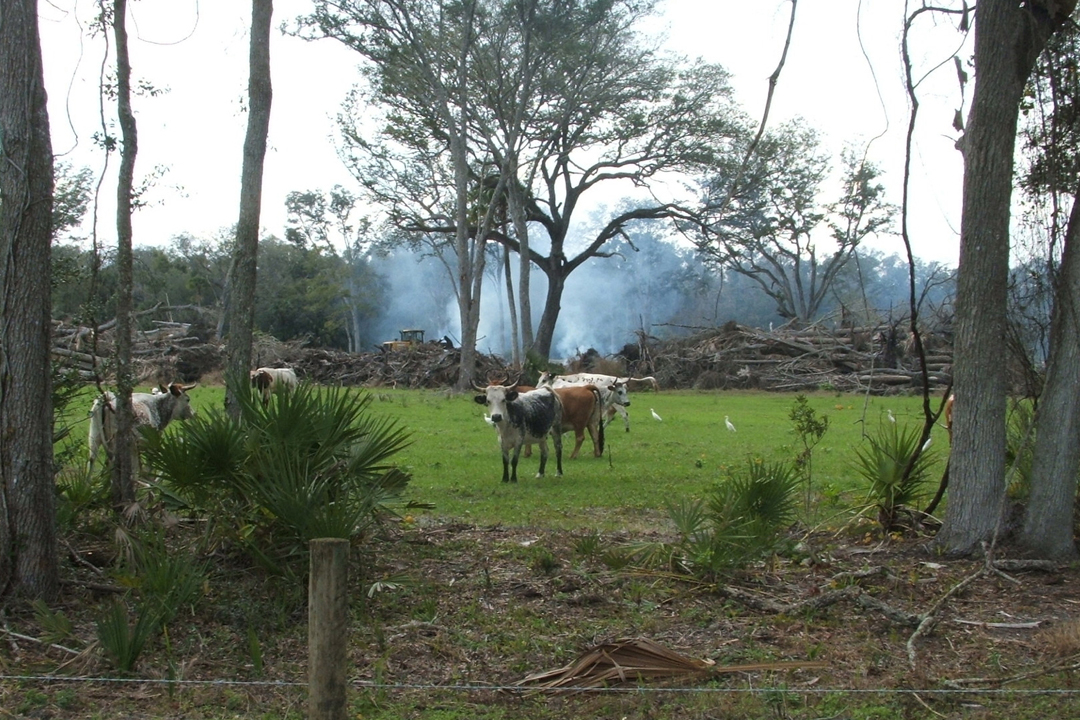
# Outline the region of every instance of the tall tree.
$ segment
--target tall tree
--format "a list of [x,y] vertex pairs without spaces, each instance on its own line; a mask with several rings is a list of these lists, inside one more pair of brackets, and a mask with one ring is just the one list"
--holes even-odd
[[424,209],[423,219],[437,226],[448,239],[456,263],[454,289],[458,304],[461,332],[461,361],[457,387],[466,388],[472,383],[476,357],[476,341],[490,212],[485,214],[478,227],[469,223],[470,195],[477,169],[487,162],[470,142],[468,116],[474,105],[468,78],[476,32],[487,25],[482,0],[426,2],[422,0],[349,0],[342,2],[315,2],[315,11],[301,23],[312,36],[334,38],[370,61],[366,68],[374,101],[386,110],[381,137],[369,141],[369,127],[359,127],[347,110],[361,105],[361,93],[354,92],[340,120],[352,170],[369,195],[398,221],[399,226],[423,233],[426,226],[408,220],[417,206]]
[[252,0],[252,13],[249,54],[248,120],[243,156],[239,218],[236,229],[236,239],[228,282],[228,296],[226,304],[226,409],[234,418],[240,414],[240,393],[248,393],[252,354],[252,344],[263,173],[272,99],[270,64],[270,32],[273,10],[273,0]]
[[[568,276],[590,259],[610,255],[604,247],[635,220],[690,216],[675,200],[677,191],[659,181],[687,172],[702,172],[728,147],[734,126],[726,73],[718,67],[660,58],[636,31],[656,3],[631,0],[583,3],[474,1],[453,6],[488,21],[472,23],[478,34],[444,46],[461,52],[436,57],[432,49],[455,13],[417,9],[413,3],[326,3],[309,26],[344,41],[377,63],[370,79],[373,101],[385,110],[381,143],[368,140],[370,113],[354,92],[343,129],[348,164],[373,201],[383,206],[397,227],[455,243],[459,274],[472,262],[469,278],[478,283],[485,263],[482,244],[491,238],[524,255],[547,276],[547,294],[532,349],[548,356]],[[634,207],[611,215],[579,249],[570,233],[579,208],[597,187],[649,188]],[[409,31],[427,40],[419,49],[363,35],[351,27],[362,18],[373,29],[382,16],[356,8],[375,4],[396,9],[386,22],[410,18]],[[399,66],[401,56],[422,58],[427,64],[406,74]],[[442,109],[451,78],[458,103],[451,114]],[[546,256],[528,238],[534,229],[547,235]],[[508,206],[514,231],[491,221]],[[438,160],[448,148],[455,167],[440,169]],[[475,340],[463,330],[463,353]],[[474,302],[459,289],[459,303]],[[460,244],[463,236],[476,241],[467,247]],[[468,307],[478,319],[478,305]],[[520,318],[524,328],[532,318]]]
[[960,144],[965,163],[957,292],[954,380],[957,400],[954,411],[950,494],[943,525],[935,542],[950,554],[968,554],[980,551],[982,543],[994,538],[1004,511],[1006,378],[1004,364],[1000,362],[1000,343],[1006,332],[1005,314],[1009,251],[1009,230],[1015,144],[1019,106],[1031,69],[1051,34],[1070,17],[1076,2],[1013,2],[1009,0],[983,0],[977,5],[974,34],[975,85],[966,133]]
[[[1080,131],[1080,81],[1075,70],[1080,46],[1080,34],[1074,24],[1052,37],[1047,51],[1040,60],[1033,83],[1032,103],[1025,129],[1025,158],[1029,161],[1021,182],[1032,208],[1043,208],[1048,217],[1045,265],[1054,284],[1045,380],[1036,415],[1034,451],[1030,479],[1030,491],[1019,541],[1028,554],[1067,561],[1078,557],[1072,528],[1080,460],[1080,404],[1074,383],[1080,375],[1080,164],[1080,148],[1076,147]],[[1062,229],[1063,207],[1071,200],[1072,208]],[[1060,266],[1056,262],[1060,246]]]
[[53,164],[40,41],[36,0],[9,0],[0,5],[0,511],[0,591],[51,600],[59,591],[52,451],[52,409],[50,369],[50,249],[53,196]]
[[[817,320],[836,280],[866,238],[889,230],[895,209],[884,201],[877,168],[854,154],[845,149],[841,199],[827,204],[819,198],[829,171],[828,159],[821,153],[816,133],[797,120],[761,137],[749,164],[740,172],[729,162],[708,187],[707,206],[720,208],[721,217],[709,218],[707,228],[696,247],[709,260],[753,280],[775,301],[778,316],[805,324]],[[822,230],[827,231],[828,240],[821,241]]]
[[[116,91],[118,117],[121,130],[121,160],[118,174],[116,215],[118,286],[116,312],[116,430],[112,455],[112,502],[117,509],[123,509],[135,501],[135,468],[133,464],[134,420],[131,398],[134,382],[132,367],[132,308],[133,304],[132,237],[132,206],[134,171],[137,152],[137,128],[131,104],[131,69],[126,28],[126,0],[114,0],[112,11],[113,28],[115,37],[117,82]],[[106,20],[102,3],[102,21]]]
[[[731,150],[739,128],[726,72],[718,66],[660,57],[638,30],[653,12],[656,3],[615,1],[608,3],[542,3],[539,12],[522,20],[536,27],[520,35],[534,44],[533,96],[508,104],[487,124],[514,127],[515,112],[526,112],[519,149],[510,144],[513,134],[493,135],[485,130],[484,137],[505,156],[514,155],[519,173],[508,186],[511,216],[517,219],[514,194],[520,186],[526,221],[547,239],[546,256],[531,243],[523,248],[521,222],[514,222],[514,236],[494,235],[501,243],[524,255],[547,277],[546,297],[531,349],[544,358],[549,356],[567,282],[572,273],[593,258],[611,257],[609,242],[626,235],[627,226],[646,219],[678,220],[693,217],[666,179],[700,175]],[[643,188],[632,203],[611,211],[595,231],[580,239],[570,234],[584,204],[602,188]],[[524,55],[521,46],[488,43],[487,54]],[[492,74],[481,87],[500,88],[499,74]],[[483,105],[491,113],[492,103]]]

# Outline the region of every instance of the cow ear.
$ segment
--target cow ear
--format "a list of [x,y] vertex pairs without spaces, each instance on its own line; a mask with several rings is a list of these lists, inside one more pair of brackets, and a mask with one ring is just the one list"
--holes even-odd
[[486,395],[474,395],[474,401],[479,404],[487,405],[487,400]]
[[519,395],[518,391],[514,390],[510,390],[506,392],[506,401],[511,402],[515,400]]

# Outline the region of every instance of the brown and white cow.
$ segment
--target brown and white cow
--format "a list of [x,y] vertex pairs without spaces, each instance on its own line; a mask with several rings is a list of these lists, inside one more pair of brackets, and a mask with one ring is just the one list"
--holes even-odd
[[563,406],[561,431],[565,433],[572,430],[575,434],[575,446],[569,457],[573,459],[577,458],[587,429],[593,444],[595,457],[602,457],[604,450],[604,423],[602,422],[604,408],[601,391],[595,385],[585,385],[581,386],[569,386],[553,389]]
[[[195,387],[195,383],[188,385],[173,383],[156,389],[151,393],[132,393],[131,398],[135,428],[150,427],[162,432],[171,421],[191,419],[195,415],[187,391]],[[116,432],[115,412],[117,397],[113,392],[107,391],[94,401],[90,413],[90,423],[88,440],[89,450],[88,468],[92,471],[98,453],[104,447],[107,458]],[[132,468],[138,468],[137,444],[132,445],[136,448]]]
[[568,375],[558,375],[548,372],[543,372],[538,381],[538,385],[556,388],[587,385],[594,385],[601,393],[604,412],[604,424],[610,423],[617,411],[622,416],[626,432],[630,431],[629,415],[626,409],[630,404],[628,392],[630,380],[651,380],[655,382],[652,378],[639,379],[631,378],[618,378],[613,376],[587,373],[580,373]]
[[298,378],[293,368],[274,368],[262,367],[250,372],[251,385],[259,392],[264,405],[268,403],[271,396],[275,389],[280,387],[284,390],[293,390],[298,384]]
[[549,388],[541,388],[528,392],[521,392],[513,385],[490,385],[485,388],[476,387],[485,394],[474,396],[475,403],[487,406],[489,421],[498,431],[503,463],[502,482],[517,482],[517,467],[522,448],[527,443],[539,443],[541,456],[537,477],[543,477],[548,456],[546,439],[550,434],[556,452],[557,474],[562,475],[562,450],[561,433],[552,429],[562,427],[562,405],[558,396]]

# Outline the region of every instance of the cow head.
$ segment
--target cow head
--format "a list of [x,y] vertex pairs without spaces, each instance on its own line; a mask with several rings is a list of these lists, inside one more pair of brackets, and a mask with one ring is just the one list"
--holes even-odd
[[168,394],[172,399],[172,410],[169,416],[168,420],[185,420],[193,418],[196,413],[190,404],[190,397],[187,391],[197,386],[197,382],[190,385],[183,385],[179,383],[173,383],[162,389],[162,394]]
[[519,393],[513,386],[497,385],[490,385],[483,389],[485,394],[474,396],[475,402],[487,406],[492,423],[497,424],[502,421],[504,417],[508,417],[507,405],[517,399]]
[[627,383],[620,378],[606,388],[612,393],[609,404],[627,406],[631,405],[628,393]]
[[537,384],[538,387],[543,387],[545,386],[550,387],[558,376],[555,374],[548,371],[545,371],[540,374]]
[[271,387],[273,380],[271,374],[264,370],[258,370],[254,371],[251,371],[250,376],[251,386],[261,391],[264,391]]

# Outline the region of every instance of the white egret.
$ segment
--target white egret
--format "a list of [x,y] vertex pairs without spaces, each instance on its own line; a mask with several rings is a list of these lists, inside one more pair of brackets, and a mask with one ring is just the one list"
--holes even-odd
[[732,422],[729,420],[729,416],[725,416],[725,421],[726,427],[729,432],[736,432],[736,429]]
[[662,421],[662,417],[658,415],[654,409],[650,408],[650,412],[651,412],[653,418],[658,421]]

